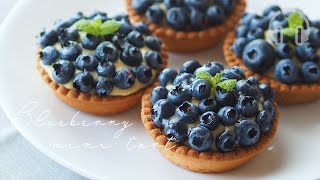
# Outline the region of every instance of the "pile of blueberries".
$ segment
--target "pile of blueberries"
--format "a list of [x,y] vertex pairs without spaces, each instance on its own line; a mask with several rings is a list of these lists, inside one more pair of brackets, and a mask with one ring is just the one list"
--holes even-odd
[[[236,39],[232,47],[232,51],[238,55],[242,59],[244,63],[251,71],[262,74],[274,69],[274,77],[279,81],[286,84],[301,83],[318,83],[320,80],[320,57],[317,53],[317,51],[320,46],[320,21],[310,21],[307,16],[303,14],[303,18],[309,21],[311,25],[310,30],[309,40],[300,45],[296,45],[295,41],[295,37],[290,37],[283,35],[277,27],[288,28],[288,18],[291,13],[282,13],[280,6],[272,5],[264,10],[262,15],[251,13],[245,13],[242,18],[240,24],[235,31]],[[270,39],[274,39],[278,41],[282,38],[283,42],[279,44],[270,41],[266,41],[265,33],[270,27],[273,32]],[[302,28],[307,29],[307,23],[305,21]],[[272,18],[273,22],[269,22]],[[297,36],[301,36],[300,32]]]
[[[151,110],[151,116],[155,125],[163,130],[170,140],[182,144],[187,144],[192,148],[198,151],[209,151],[214,146],[221,152],[229,152],[240,146],[244,147],[253,145],[257,143],[262,134],[267,133],[272,127],[275,116],[275,108],[273,104],[274,98],[274,90],[268,85],[264,84],[260,84],[256,78],[252,77],[245,79],[244,71],[239,67],[233,67],[229,69],[224,69],[222,64],[217,62],[210,62],[202,66],[196,60],[190,60],[183,64],[179,73],[175,70],[171,68],[165,68],[159,76],[160,86],[153,89],[150,99],[153,106]],[[197,72],[209,72],[213,77],[218,73],[222,74],[221,82],[230,79],[238,80],[236,86],[232,91],[227,91],[218,87],[214,90],[206,80],[196,78]],[[212,132],[216,130],[220,127],[226,130],[215,137]],[[227,129],[230,129],[235,128],[234,132]],[[212,91],[215,91],[215,95],[212,95]],[[194,104],[194,100],[200,101]]]
[[[97,12],[89,16],[84,16],[81,12],[67,21],[57,21],[52,29],[40,34],[39,44],[43,50],[39,53],[43,65],[52,65],[53,71],[52,75],[55,81],[60,84],[65,84],[73,79],[73,87],[78,91],[88,93],[94,91],[100,96],[106,96],[112,92],[114,85],[122,89],[126,89],[131,87],[135,83],[136,79],[142,83],[146,83],[150,82],[153,76],[152,69],[158,69],[162,63],[162,59],[160,54],[161,44],[160,40],[156,37],[152,36],[148,26],[143,22],[131,25],[126,15],[119,15],[109,18],[105,13]],[[103,37],[99,37],[87,33],[84,37],[80,38],[80,34],[77,28],[71,25],[81,19],[91,19],[89,20],[101,19],[103,22],[111,19],[115,19],[120,23],[120,27],[118,31],[110,35]],[[117,71],[114,63],[119,59],[130,68],[122,68]],[[139,49],[146,45],[150,49],[144,56]],[[88,72],[95,72],[98,74],[99,78],[97,80]],[[93,53],[85,53],[82,49],[93,50]],[[61,50],[56,50],[55,43],[59,43]],[[143,59],[146,59],[146,64],[142,64]],[[81,71],[76,74],[76,70]]]
[[[132,0],[132,6],[137,12],[142,14],[145,13],[148,19],[153,23],[160,24],[164,22],[170,27],[176,30],[190,31],[199,31],[218,24],[222,24],[227,16],[234,10],[235,4],[235,0]],[[165,11],[159,6],[160,4],[164,5],[167,11]]]

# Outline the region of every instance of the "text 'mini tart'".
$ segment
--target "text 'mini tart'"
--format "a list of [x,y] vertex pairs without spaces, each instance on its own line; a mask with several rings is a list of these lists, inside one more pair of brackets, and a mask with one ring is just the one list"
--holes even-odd
[[81,12],[70,19],[65,21],[57,21],[53,28],[42,33],[38,40],[39,49],[37,63],[37,67],[43,79],[54,91],[57,97],[67,104],[81,111],[97,115],[107,115],[119,113],[129,109],[139,103],[143,94],[145,89],[157,78],[159,71],[167,66],[167,60],[168,56],[167,51],[158,38],[150,35],[151,33],[147,26],[143,22],[131,25],[126,16],[117,16],[113,18],[109,18],[105,13],[97,12],[89,16],[84,16]]
[[243,71],[240,67],[236,66],[229,69],[224,69],[221,63],[215,62],[210,62],[202,66],[196,61],[191,60],[184,63],[180,70],[180,73],[171,68],[165,68],[159,76],[159,83],[155,84],[147,90],[142,100],[142,121],[147,131],[158,145],[159,149],[164,156],[175,164],[192,171],[203,172],[223,172],[233,169],[242,165],[267,148],[274,137],[277,129],[279,118],[278,106],[274,101],[274,90],[268,85],[259,83],[257,79],[253,77],[246,79]]

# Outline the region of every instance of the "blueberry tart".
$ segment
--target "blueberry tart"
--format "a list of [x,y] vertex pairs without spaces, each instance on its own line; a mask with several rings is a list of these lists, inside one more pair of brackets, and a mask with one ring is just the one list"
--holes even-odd
[[119,15],[111,18],[102,12],[96,12],[86,17],[83,13],[79,13],[66,21],[60,20],[55,23],[54,27],[43,32],[38,39],[37,68],[45,82],[53,89],[57,97],[67,104],[81,111],[97,115],[107,115],[119,113],[127,110],[139,103],[146,88],[152,84],[157,78],[160,71],[166,67],[168,58],[167,50],[158,38],[150,35],[148,27],[137,24],[130,24],[126,15]]
[[278,107],[274,100],[274,91],[268,84],[262,84],[253,76],[246,79],[244,72],[239,66],[235,66],[229,69],[225,69],[221,63],[215,62],[210,62],[202,66],[196,61],[192,60],[184,63],[179,72],[171,68],[167,68],[162,71],[159,76],[159,83],[156,83],[148,89],[142,99],[142,108],[141,115],[144,126],[147,131],[158,145],[159,150],[167,159],[180,166],[189,170],[199,172],[223,172],[233,169],[242,165],[268,147],[275,135],[278,126],[279,116]]
[[143,21],[147,23],[152,33],[163,41],[170,51],[181,52],[185,52],[198,51],[219,43],[229,30],[234,28],[244,11],[246,4],[246,0],[126,0],[127,12],[132,22],[138,22]]
[[315,21],[310,21],[308,17],[299,9],[288,12],[284,12],[278,5],[272,5],[264,10],[262,15],[251,13],[246,13],[242,18],[235,32],[229,33],[225,41],[224,48],[224,55],[229,66],[241,66],[245,71],[247,76],[254,76],[263,83],[271,85],[277,92],[276,100],[281,104],[299,104],[314,101],[320,98],[320,28]]

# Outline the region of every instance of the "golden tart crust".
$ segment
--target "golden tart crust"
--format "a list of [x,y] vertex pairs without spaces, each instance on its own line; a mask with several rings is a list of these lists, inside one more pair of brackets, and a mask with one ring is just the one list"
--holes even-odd
[[151,117],[150,111],[152,107],[150,99],[151,93],[154,87],[158,86],[160,83],[154,83],[153,86],[148,88],[142,98],[142,107],[141,114],[142,122],[144,126],[147,131],[151,136],[157,145],[160,152],[168,159],[172,162],[182,167],[191,171],[200,172],[213,173],[224,172],[239,167],[253,158],[259,153],[266,149],[271,142],[275,136],[277,129],[278,129],[279,117],[278,105],[274,103],[276,114],[273,125],[272,129],[267,133],[261,136],[258,142],[253,146],[246,148],[240,147],[231,152],[225,153],[218,152],[216,151],[198,152],[194,150],[188,146],[169,141],[165,134],[162,130],[155,126]]
[[[52,88],[56,96],[66,104],[80,111],[88,113],[95,115],[102,116],[116,114],[123,112],[137,105],[140,101],[143,94],[147,87],[127,96],[113,96],[101,97],[95,94],[84,93],[82,92],[78,92],[74,89],[68,89],[63,86],[58,84],[50,78],[46,71],[40,66],[40,58],[39,53],[37,53],[37,68],[42,78],[45,82],[47,84]],[[161,54],[163,63],[161,65],[159,72],[166,68],[168,64],[168,51],[166,47],[162,44],[161,50]],[[154,80],[155,81],[157,80],[158,74]],[[42,50],[39,47],[38,52]]]
[[315,101],[320,99],[320,83],[309,84],[305,84],[301,83],[290,85],[285,84],[278,81],[274,78],[267,77],[257,73],[255,73],[248,69],[240,58],[236,54],[232,52],[231,48],[233,43],[235,40],[235,36],[233,32],[230,32],[227,36],[225,40],[223,48],[224,54],[226,61],[229,66],[239,66],[243,68],[247,77],[254,76],[259,79],[261,83],[268,84],[272,86],[276,91],[276,101],[280,104],[289,105],[296,104],[300,104]]
[[131,4],[132,0],[126,0],[126,9],[132,23],[143,21],[147,22],[150,30],[152,31],[153,35],[159,37],[166,45],[170,51],[179,52],[192,52],[197,51],[208,48],[221,42],[228,32],[233,29],[240,19],[245,10],[246,4],[246,0],[237,0],[236,6],[233,12],[228,16],[223,24],[216,26],[200,31],[189,32],[181,31],[176,31],[166,26],[162,26],[157,24],[152,23],[148,20],[144,14],[139,14],[132,8]]

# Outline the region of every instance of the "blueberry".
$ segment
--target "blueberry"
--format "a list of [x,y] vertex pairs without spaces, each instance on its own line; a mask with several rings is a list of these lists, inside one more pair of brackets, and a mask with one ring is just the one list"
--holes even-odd
[[95,85],[94,79],[92,75],[87,71],[86,70],[83,72],[79,72],[81,73],[76,74],[73,82],[73,87],[79,92],[83,92],[88,93],[90,92],[94,89]]
[[277,80],[278,80],[283,83],[290,84],[297,82],[299,74],[299,70],[297,66],[293,60],[289,59],[285,59],[281,60],[276,64],[274,74]]
[[85,18],[83,14],[84,13],[80,11],[78,12],[73,16],[71,17],[69,21],[73,24],[79,20],[83,18]]
[[148,0],[132,0],[132,4],[131,4],[134,10],[138,12],[139,13],[145,13],[149,7],[150,6],[152,5],[152,1]]
[[44,65],[50,65],[55,62],[58,58],[59,57],[59,53],[56,48],[55,48],[51,46],[48,46],[46,47],[39,53],[40,57],[41,60]]
[[269,17],[270,17],[274,14],[280,11],[281,13],[281,8],[277,5],[272,5],[264,9],[263,14],[264,16]]
[[95,53],[96,57],[100,59],[100,61],[107,61],[114,62],[118,59],[119,53],[116,46],[112,43],[107,41],[100,43],[97,47],[95,51]]
[[203,72],[201,71],[207,72],[211,74],[211,76],[215,76],[216,74],[221,72],[224,69],[222,64],[217,62],[210,62],[208,63],[203,66],[199,68],[194,72],[194,75],[195,77],[198,72]]
[[81,54],[81,55],[77,57],[76,62],[76,68],[83,71],[83,70],[92,71],[96,69],[99,63],[99,62],[96,57],[90,54]]
[[233,135],[229,132],[228,131],[224,131],[222,134],[217,137],[216,142],[216,146],[220,152],[230,152],[234,150],[235,148],[235,139]]
[[180,117],[181,121],[183,121],[188,124],[193,123],[195,123],[197,121],[199,114],[199,110],[197,106],[187,101],[184,101],[176,110],[176,114]]
[[149,48],[155,51],[158,51],[159,52],[161,48],[161,44],[162,44],[160,40],[158,40],[160,39],[154,36],[147,36],[145,40],[145,45]]
[[153,105],[159,100],[162,99],[167,99],[168,91],[165,87],[159,86],[155,88],[154,88],[151,94],[151,95],[150,99]]
[[113,88],[113,85],[111,81],[107,80],[99,80],[96,85],[96,91],[99,96],[104,97],[108,95],[112,92]]
[[52,68],[53,67],[52,75],[54,80],[59,84],[65,84],[69,82],[72,78],[75,72],[75,67],[73,63],[68,61],[62,60],[60,60],[60,61],[54,64],[53,64]]
[[190,23],[192,30],[198,31],[201,30],[205,28],[205,14],[199,10],[197,9],[192,9],[190,13]]
[[99,45],[101,41],[99,37],[89,34],[85,35],[82,39],[82,44],[83,48],[91,50],[95,50],[98,45]]
[[144,57],[145,58],[147,63],[150,67],[154,69],[158,69],[161,65],[162,63],[162,59],[159,53],[159,52],[151,50],[147,52]]
[[247,34],[247,40],[250,41],[258,39],[263,39],[265,38],[264,31],[263,29],[259,28],[253,28],[255,29],[250,29]]
[[167,12],[166,18],[167,22],[168,25],[175,30],[184,30],[188,24],[189,22],[189,18],[187,13],[185,9],[179,7],[176,7],[169,9]]
[[245,78],[245,74],[242,68],[238,66],[236,66],[232,67],[233,68],[223,70],[222,75],[222,79],[232,79],[241,80]]
[[251,117],[255,116],[258,112],[259,106],[258,108],[258,103],[253,97],[249,96],[240,96],[237,103],[236,108],[240,113],[242,115],[245,117]]
[[273,101],[266,100],[268,101],[264,101],[263,104],[263,110],[264,110],[268,111],[271,115],[272,119],[274,119],[274,118],[276,114],[275,115],[276,111],[275,113],[275,108],[272,102]]
[[[260,82],[259,81],[256,77],[252,76],[251,76],[247,78],[247,81],[257,86],[259,86]],[[260,94],[260,93],[259,92],[259,94]]]
[[68,28],[72,25],[71,22],[72,21],[68,21],[60,20],[60,19],[56,21],[54,25],[54,28],[53,29],[58,32],[61,28],[62,29]]
[[127,40],[126,35],[120,34],[118,33],[112,37],[112,40],[111,40],[114,45],[119,49],[123,50],[127,47],[128,47],[129,42],[128,44]]
[[310,31],[309,42],[310,42],[312,46],[319,47],[320,47],[320,30],[318,28],[312,27],[311,27]]
[[201,67],[201,65],[198,61],[194,60],[190,60],[186,62],[180,67],[180,73],[188,73],[193,74],[195,70]]
[[281,45],[277,46],[276,50],[276,54],[278,58],[283,59],[290,58],[294,56],[295,54],[295,49],[289,45],[287,44],[279,44]]
[[269,25],[269,18],[266,17],[256,16],[253,18],[252,18],[249,25],[250,29],[262,28],[260,29],[264,30],[267,30]]
[[185,2],[186,6],[190,8],[194,8],[198,9],[202,11],[205,11],[209,5],[209,0],[185,0]]
[[120,22],[120,28],[118,29],[118,33],[126,36],[127,35],[132,31],[133,31],[133,30],[132,26],[127,22],[122,20]]
[[206,128],[202,126],[200,126],[192,129],[189,135],[189,139],[188,140],[190,147],[200,152],[210,150],[212,144],[214,140],[213,133],[212,135],[211,131]]
[[223,12],[227,12],[225,13],[227,14],[233,11],[235,7],[235,1],[233,0],[218,0],[214,2],[218,3],[216,4],[219,6],[225,11]]
[[44,47],[54,45],[58,40],[58,38],[57,31],[53,30],[49,30],[51,31],[43,32],[41,33],[38,42],[43,49]]
[[177,75],[173,82],[174,85],[180,85],[178,84],[188,85],[192,83],[192,75],[189,73],[181,73]]
[[82,50],[82,48],[76,43],[72,43],[68,44],[68,46],[62,48],[60,52],[60,58],[64,60],[73,61],[75,61],[80,54],[81,56]]
[[216,113],[212,111],[208,111],[208,112],[203,113],[200,118],[200,126],[204,126],[205,127],[211,131],[212,131],[218,128],[219,124],[219,118],[217,114],[218,113]]
[[272,88],[270,85],[265,84],[261,84],[260,83],[259,88],[261,91],[265,102],[267,100],[273,101],[275,96],[275,90],[273,89]]
[[251,96],[255,98],[259,98],[261,95],[261,94],[260,90],[258,86],[259,82],[253,81],[248,79],[246,80],[241,80],[237,82],[236,88],[237,92],[242,95]]
[[179,143],[184,143],[188,138],[188,128],[187,124],[182,121],[178,119],[171,119],[164,128],[164,131],[169,139],[170,140]]
[[296,53],[300,61],[303,62],[311,60],[316,56],[316,49],[312,47],[310,43],[304,43],[304,44],[296,46]]
[[71,27],[67,29],[67,33],[70,41],[78,41],[78,40],[80,36],[77,28],[75,27]]
[[165,16],[165,14],[161,8],[157,5],[153,5],[149,7],[146,13],[147,18],[153,23],[158,24],[160,24],[163,20]]
[[221,108],[218,113],[218,116],[220,120],[220,123],[226,126],[229,126],[234,125],[239,118],[239,114],[237,110],[234,108],[230,106],[226,106],[222,108]]
[[201,100],[209,97],[211,93],[211,86],[207,81],[200,79],[196,79],[198,80],[193,81],[191,85],[191,89],[192,95],[195,99]]
[[280,29],[284,27],[288,27],[288,17],[287,17],[283,15],[278,15],[276,19],[274,19],[271,23],[271,29],[275,30],[279,28],[280,28]]
[[151,32],[148,26],[145,22],[141,21],[142,22],[139,22],[133,25],[136,31],[140,32],[141,33],[146,35],[150,35],[151,33]]
[[249,30],[248,26],[244,25],[241,25],[237,27],[235,32],[236,38],[238,38],[243,37],[243,38],[247,37],[247,33],[248,33],[250,29]]
[[178,106],[184,102],[185,101],[190,101],[192,97],[192,96],[189,90],[187,89],[186,89],[180,85],[175,85],[173,89],[170,90],[167,97],[170,102],[177,106]]
[[316,20],[312,21],[312,26],[316,28],[320,29],[320,20]]
[[260,111],[257,117],[256,122],[259,127],[262,134],[264,134],[268,132],[271,128],[272,127],[272,123],[273,119],[272,116],[269,111],[263,110],[264,111]]
[[217,112],[218,110],[218,106],[216,101],[212,98],[206,98],[208,99],[203,99],[200,101],[198,106],[201,113],[206,113],[204,112],[212,111]]
[[97,71],[98,75],[102,77],[113,77],[115,75],[116,69],[115,65],[112,63],[108,61],[102,61],[98,63]]
[[174,115],[175,111],[175,106],[171,103],[166,100],[162,99],[156,102],[151,110],[151,116],[154,122],[157,127],[163,128],[162,124],[162,120],[166,118],[169,118]]
[[133,31],[129,33],[127,37],[128,42],[137,47],[140,48],[144,46],[144,39],[142,34],[137,31]]
[[141,65],[135,68],[136,75],[138,80],[143,83],[147,83],[150,82],[153,76],[152,70],[149,66],[143,65]]
[[129,45],[131,46],[127,46],[123,51],[120,56],[120,58],[126,65],[131,66],[139,66],[142,62],[142,54],[140,50],[136,47]]
[[232,90],[234,91],[228,92],[220,88],[217,88],[216,94],[215,97],[216,102],[222,107],[227,106],[234,106],[236,104],[237,100],[237,95],[236,91]]
[[103,22],[108,21],[106,20],[110,20],[109,19],[106,13],[100,12],[94,17],[93,16],[93,20],[95,20],[99,19]]
[[58,30],[58,39],[61,45],[63,46],[67,46],[70,39],[67,32],[67,29],[61,28],[62,29]]
[[235,133],[236,137],[236,140],[240,145],[245,146],[249,146],[253,145],[258,142],[258,141],[260,137],[260,130],[258,125],[254,122],[250,120],[242,120],[238,123],[236,123]]
[[184,6],[184,0],[164,0],[164,3],[168,10],[169,9],[170,9],[174,7],[180,7]]
[[176,77],[178,74],[176,70],[172,68],[167,68],[163,70],[160,74],[158,78],[159,81],[161,86],[166,87],[168,83],[172,83],[171,82],[173,83],[173,81]]
[[259,16],[257,14],[253,13],[246,13],[242,16],[241,23],[242,24],[248,26],[249,26],[250,23],[252,19],[256,17],[257,16]]
[[258,39],[259,40],[254,40],[247,44],[244,49],[243,52],[242,58],[244,62],[245,65],[252,71],[258,73],[262,73],[268,70],[273,64],[275,60],[275,53],[273,48],[269,43],[264,40]]
[[214,25],[221,24],[224,22],[225,14],[224,10],[221,7],[217,6],[210,6],[207,10],[207,14],[206,12],[208,22],[210,25]]
[[234,41],[234,42],[231,48],[232,51],[237,54],[238,57],[242,57],[242,54],[244,49],[248,42],[248,40],[246,38],[242,37],[238,38]]
[[320,70],[319,66],[316,63],[309,61],[302,63],[301,70],[302,77],[304,81],[304,82],[309,83],[315,83],[319,82],[320,78]]
[[136,76],[135,72],[129,68],[123,68],[119,70],[115,73],[114,82],[116,86],[122,89],[127,89],[131,87],[135,82]]

